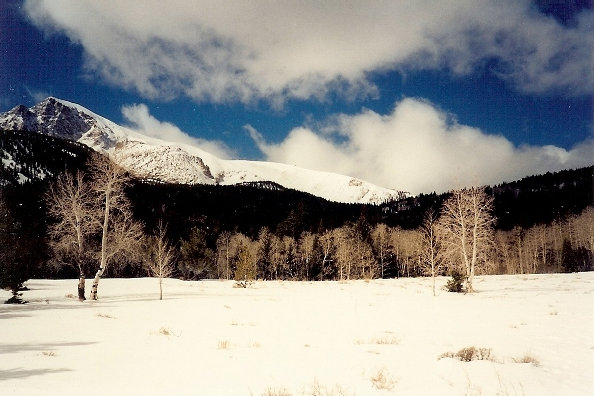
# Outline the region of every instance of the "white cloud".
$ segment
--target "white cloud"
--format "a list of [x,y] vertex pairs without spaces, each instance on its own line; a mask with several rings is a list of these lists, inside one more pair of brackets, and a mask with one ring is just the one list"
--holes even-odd
[[446,114],[429,103],[415,99],[405,99],[397,104],[391,114],[381,115],[369,110],[356,115],[338,115],[317,132],[304,127],[293,129],[283,141],[277,144],[269,144],[252,127],[248,128],[253,139],[268,160],[354,176],[384,186],[416,193],[441,192],[461,186],[494,184],[504,181],[510,181],[529,175],[575,167],[591,165],[594,161],[594,138],[584,141],[571,150],[567,150],[553,146],[528,146],[516,147],[503,136],[489,135],[475,128],[457,124]]
[[132,124],[129,128],[137,132],[150,137],[160,139],[169,142],[174,142],[186,144],[198,147],[203,150],[215,155],[220,158],[225,159],[233,157],[232,152],[223,142],[217,141],[211,141],[193,137],[184,132],[173,124],[159,121],[150,114],[148,107],[144,104],[136,104],[122,107],[122,113],[128,122]]
[[535,11],[531,1],[468,0],[436,1],[313,1],[285,2],[244,1],[230,2],[219,1],[165,2],[161,0],[144,0],[141,6],[131,1],[61,0],[26,0],[24,8],[34,24],[53,32],[61,32],[84,48],[88,67],[107,81],[139,92],[149,98],[184,95],[199,101],[250,101],[264,99],[280,105],[287,98],[323,98],[330,91],[339,91],[344,95],[376,95],[377,91],[367,78],[369,72],[391,69],[404,70],[446,68],[462,76],[490,59],[498,59],[497,72],[520,90],[531,93],[558,91],[568,95],[589,94],[592,86],[591,54],[594,37],[592,11],[585,11],[574,26],[567,27]]

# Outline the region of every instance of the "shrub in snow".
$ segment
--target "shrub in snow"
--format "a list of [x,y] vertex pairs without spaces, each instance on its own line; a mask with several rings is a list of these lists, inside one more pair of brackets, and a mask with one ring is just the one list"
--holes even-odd
[[396,382],[384,368],[382,368],[370,379],[373,385],[377,389],[382,390],[386,390],[390,391],[393,390]]
[[519,358],[513,359],[515,363],[526,363],[531,364],[535,366],[539,366],[540,364],[539,360],[530,354],[529,355],[528,353],[523,356]]
[[456,293],[464,292],[464,289],[463,285],[466,279],[466,276],[458,271],[454,270],[451,274],[452,278],[446,284],[446,289],[450,292],[458,292]]
[[451,352],[447,352],[441,355],[440,358],[455,358],[465,362],[469,362],[475,360],[487,360],[492,361],[493,359],[490,348],[477,348],[472,346],[463,348],[455,353]]
[[5,304],[26,304],[27,302],[22,299],[22,293],[18,292],[19,291],[12,290],[13,295],[12,296],[12,297],[5,301]]
[[286,389],[284,388],[270,388],[270,387],[266,389],[266,391],[261,395],[266,396],[289,396],[293,395]]

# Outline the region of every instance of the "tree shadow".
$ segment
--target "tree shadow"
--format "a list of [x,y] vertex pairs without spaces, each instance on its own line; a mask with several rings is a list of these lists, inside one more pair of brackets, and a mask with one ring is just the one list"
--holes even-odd
[[32,343],[10,344],[4,344],[0,343],[0,354],[4,354],[17,353],[31,351],[43,351],[54,350],[60,347],[80,346],[91,345],[97,342],[64,342],[62,343]]
[[11,369],[5,370],[0,371],[0,381],[12,379],[22,379],[27,378],[33,376],[51,374],[53,374],[62,372],[73,371],[69,369],[34,369],[28,370],[20,368]]
[[8,305],[0,304],[0,319],[23,317],[29,317],[28,312],[53,310],[74,309],[80,309],[89,308],[88,304],[76,302],[66,304],[62,303],[54,303],[50,302],[29,302],[28,304],[18,305]]
[[[149,293],[128,295],[110,295],[103,297],[99,296],[98,301],[90,301],[91,304],[104,303],[101,305],[109,303],[130,302],[140,302],[155,301],[159,301],[159,295],[157,291],[153,293]],[[169,293],[164,292],[163,296],[163,300],[179,300],[186,299],[189,297],[187,294],[179,293]]]
[[1,313],[0,311],[0,319],[4,319],[21,318],[31,317],[32,315],[25,314],[19,313]]

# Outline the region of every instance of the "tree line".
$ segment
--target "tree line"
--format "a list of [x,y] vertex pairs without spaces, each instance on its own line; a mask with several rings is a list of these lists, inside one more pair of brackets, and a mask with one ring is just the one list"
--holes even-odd
[[[378,206],[342,205],[331,203],[300,193],[294,196],[280,188],[265,192],[254,186],[185,188],[138,181],[105,157],[85,152],[88,159],[83,166],[71,166],[43,188],[43,197],[37,200],[39,184],[24,184],[14,188],[7,186],[0,190],[0,282],[3,287],[21,283],[29,277],[79,277],[79,297],[85,298],[84,277],[93,276],[90,298],[97,298],[98,283],[102,276],[173,276],[185,279],[235,279],[244,286],[252,279],[329,280],[386,278],[403,276],[442,275],[457,269],[463,272],[470,291],[474,274],[527,273],[592,270],[593,208],[577,203],[568,214],[560,212],[551,222],[514,224],[505,215],[514,210],[511,205],[503,207],[501,201],[525,194],[518,185],[463,189],[442,195],[428,194]],[[592,172],[591,167],[577,171],[578,181],[553,188],[556,192],[568,186],[581,192]],[[253,198],[245,203],[234,194],[246,190]],[[564,196],[559,196],[557,208],[565,206]],[[529,194],[538,193],[539,189],[532,186]]]
[[[242,252],[247,249],[249,253],[249,265],[255,278],[270,280],[343,280],[447,275],[453,270],[461,270],[467,280],[467,290],[472,290],[472,277],[476,274],[517,274],[586,271],[593,270],[594,234],[594,207],[589,206],[580,215],[573,215],[548,225],[540,225],[525,229],[518,227],[511,230],[496,230],[494,224],[492,198],[481,188],[456,190],[438,211],[428,210],[420,227],[413,229],[390,227],[382,223],[371,226],[363,219],[335,228],[313,233],[308,231],[303,232],[297,237],[275,234],[265,227],[253,239],[240,232],[222,232],[218,237],[214,248],[207,247],[203,238],[195,234],[187,240],[182,240],[179,262],[180,274],[189,278],[206,277],[211,278],[234,279],[238,264],[246,265]],[[196,255],[187,250],[197,248],[200,253]],[[203,261],[195,262],[194,257],[202,257]]]
[[[215,232],[196,226],[179,238],[177,243],[170,244],[162,223],[159,218],[158,239],[150,239],[150,247],[145,243],[147,226],[135,220],[123,186],[132,179],[111,161],[96,161],[90,165],[89,183],[80,172],[75,180],[68,172],[54,183],[47,194],[49,215],[60,220],[50,225],[51,246],[58,262],[75,262],[82,278],[85,272],[84,263],[89,261],[85,254],[93,254],[93,248],[83,249],[82,243],[95,233],[95,244],[101,247],[99,267],[95,276],[91,298],[96,298],[96,286],[111,259],[114,263],[109,271],[113,276],[146,275],[147,268],[154,274],[174,275],[184,279],[235,279],[244,285],[251,279],[276,280],[338,280],[443,275],[458,269],[465,275],[467,290],[472,291],[472,281],[475,274],[510,274],[592,270],[594,211],[591,205],[578,215],[525,229],[518,226],[510,230],[495,229],[494,197],[484,188],[469,188],[452,191],[437,208],[431,207],[423,214],[420,226],[410,229],[378,223],[371,224],[363,211],[356,221],[348,221],[337,227],[320,228],[316,231],[302,231],[297,235],[289,225],[301,218],[294,211],[273,230],[263,225],[255,235],[226,230]],[[167,256],[165,267],[157,271],[145,265],[160,254]],[[166,253],[152,251],[154,246],[166,249]],[[100,196],[99,206],[90,208]],[[79,229],[81,224],[87,224],[88,229]]]

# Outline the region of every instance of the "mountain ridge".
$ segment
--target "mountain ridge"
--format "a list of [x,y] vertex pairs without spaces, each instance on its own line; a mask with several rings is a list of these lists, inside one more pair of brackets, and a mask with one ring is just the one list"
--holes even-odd
[[222,159],[196,146],[178,142],[170,142],[143,135],[131,129],[119,125],[77,104],[53,97],[50,97],[30,108],[20,105],[4,113],[0,113],[0,129],[30,131],[78,142],[109,156],[121,165],[142,178],[157,180],[170,183],[193,184],[215,184],[230,185],[246,183],[272,182],[284,187],[301,191],[332,201],[347,203],[379,204],[388,201],[403,198],[405,193],[391,189],[384,188],[356,178],[327,172],[318,171],[272,162]]

